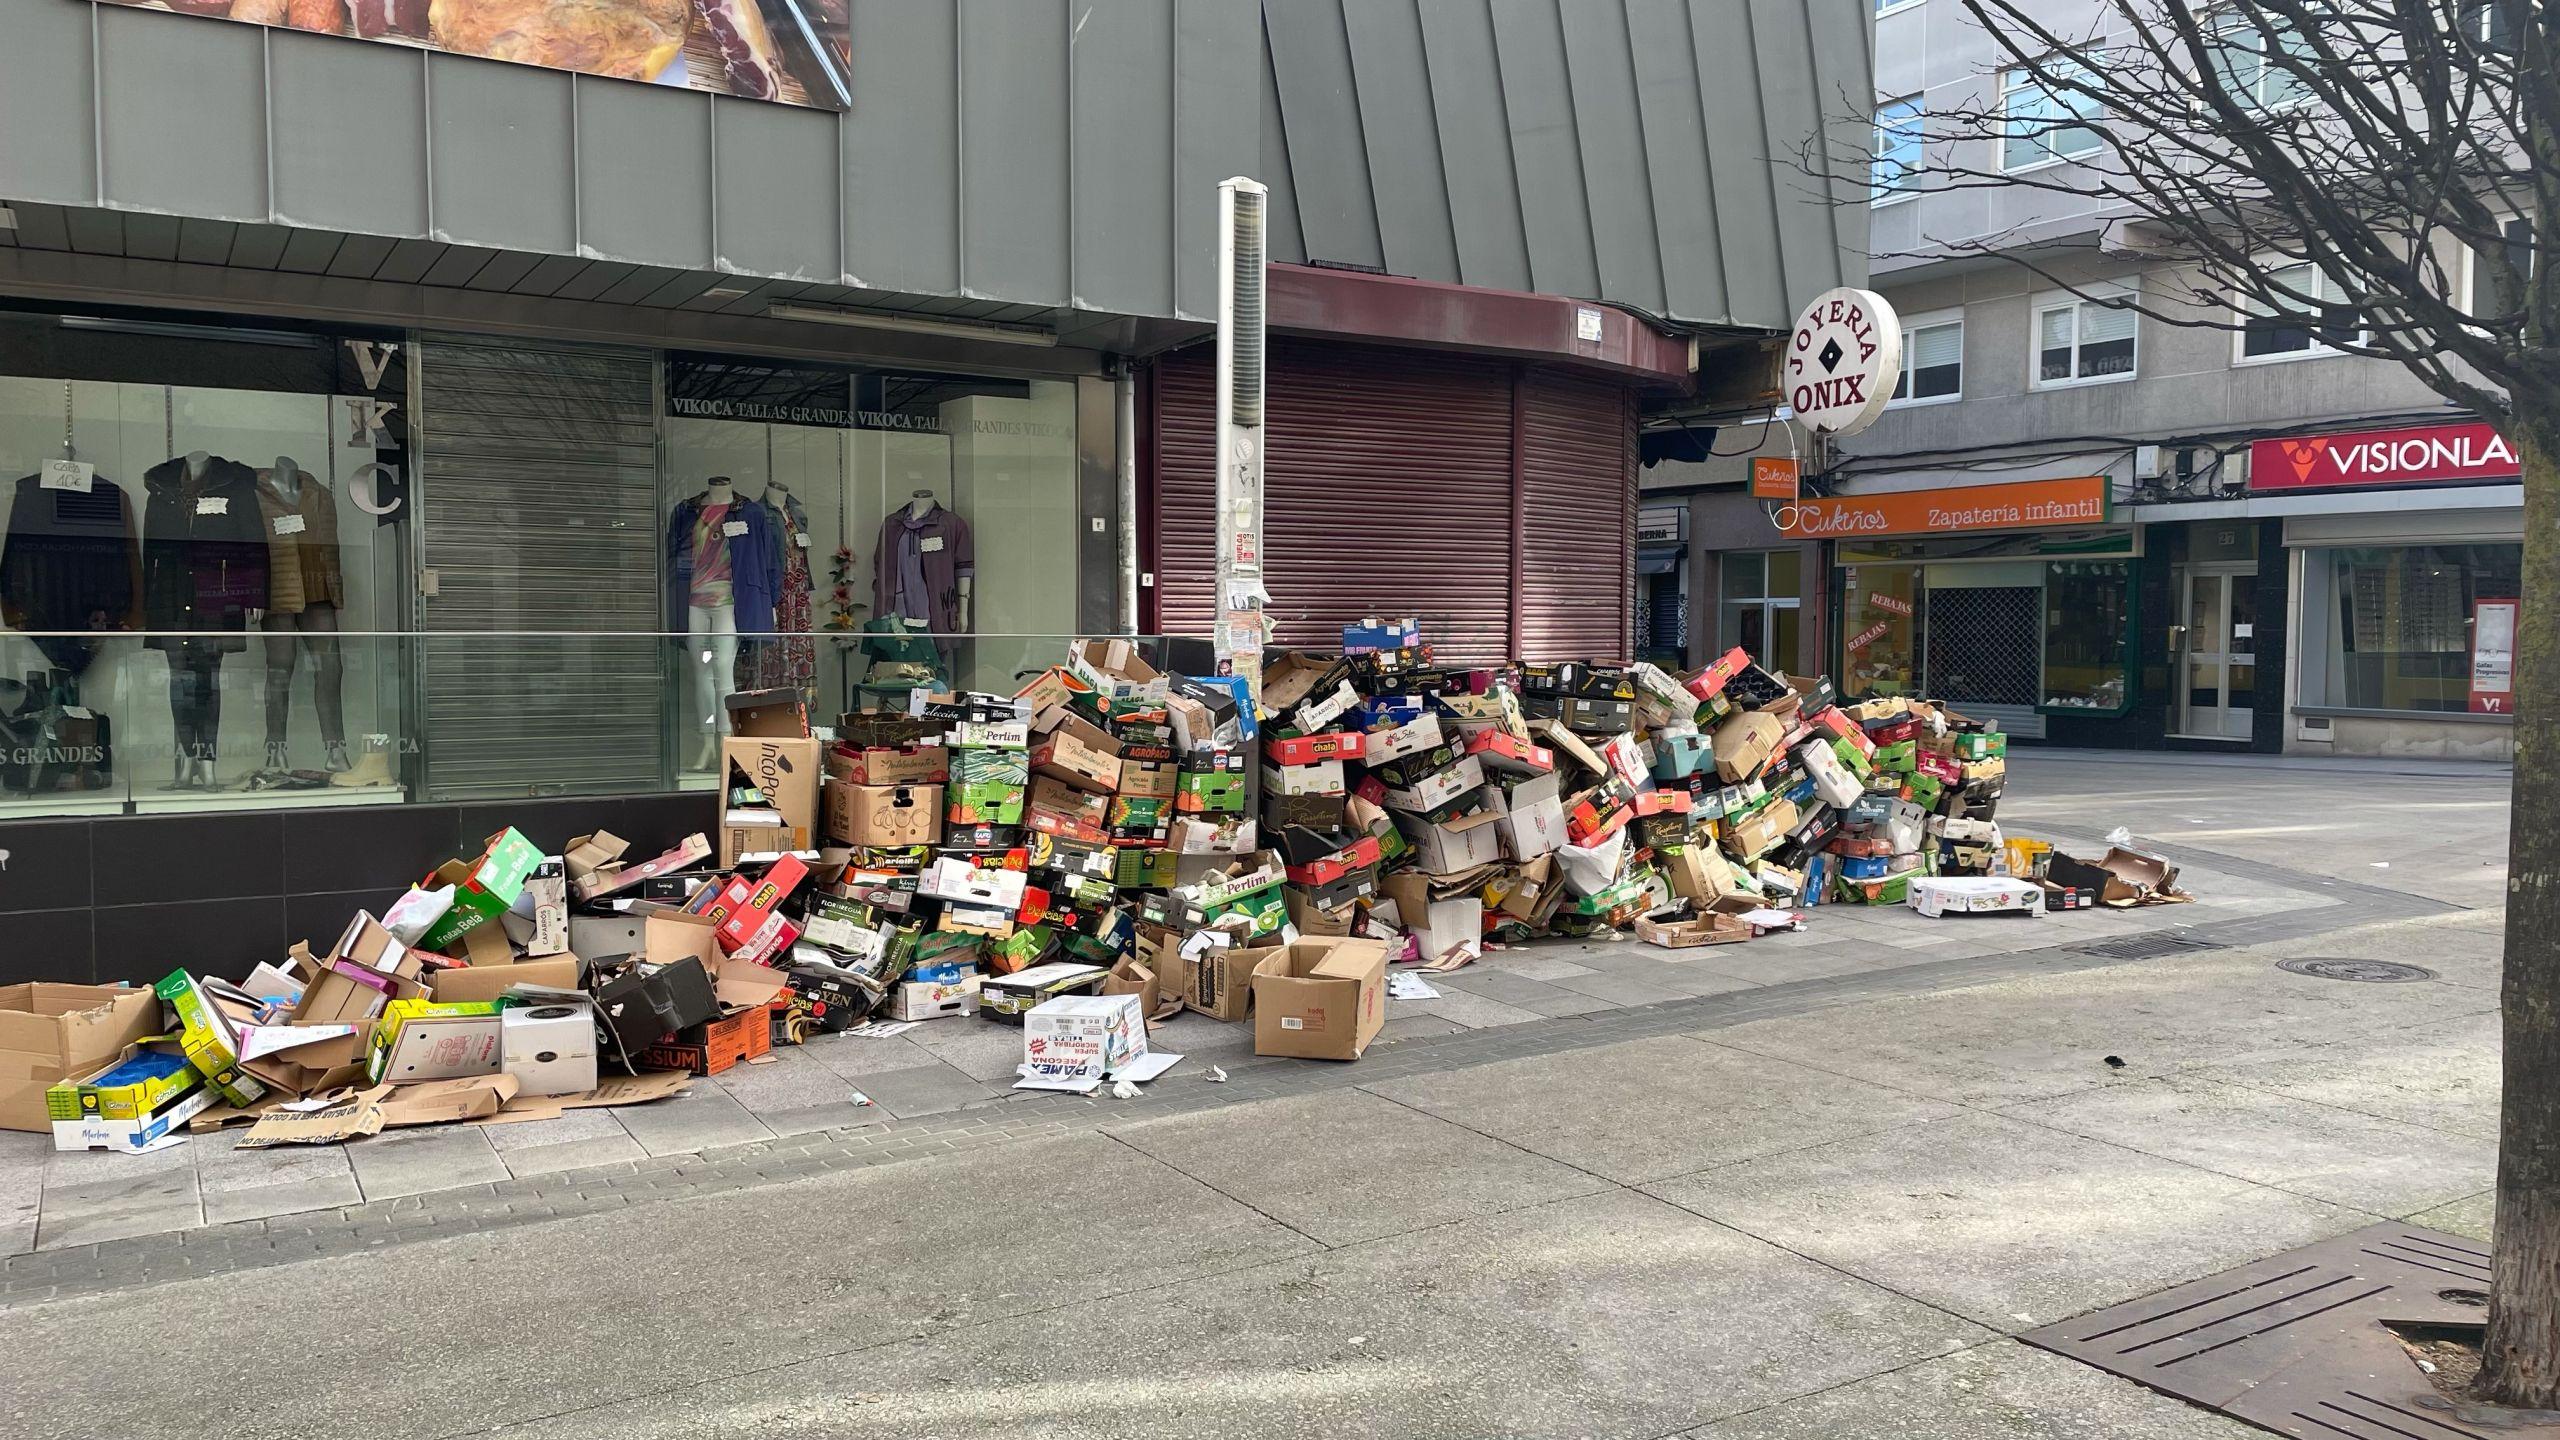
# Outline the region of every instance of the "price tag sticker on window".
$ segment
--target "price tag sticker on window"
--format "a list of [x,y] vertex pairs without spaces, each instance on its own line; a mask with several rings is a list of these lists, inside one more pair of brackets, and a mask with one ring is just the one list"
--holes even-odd
[[944,547],[944,538],[937,536],[923,538],[920,548],[921,553],[933,553],[941,551]]
[[228,498],[220,496],[205,496],[198,499],[194,513],[199,516],[221,516],[228,514]]
[[281,537],[303,533],[306,529],[306,518],[299,514],[278,516],[273,522],[273,532]]
[[723,523],[722,532],[724,536],[734,538],[743,536],[748,533],[749,527],[746,522],[733,520]]
[[39,488],[76,493],[90,493],[93,488],[94,467],[90,463],[74,460],[48,460],[43,463]]
[[811,548],[811,537],[805,533],[797,533],[792,537],[797,548],[806,549]]
[[89,720],[94,718],[93,713],[85,707],[71,706],[65,706],[62,712],[65,718],[77,720]]

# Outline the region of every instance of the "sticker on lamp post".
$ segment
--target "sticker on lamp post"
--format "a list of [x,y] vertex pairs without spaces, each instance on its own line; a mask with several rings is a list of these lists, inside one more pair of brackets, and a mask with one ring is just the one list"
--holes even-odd
[[1841,286],[1818,295],[1797,317],[1783,361],[1784,392],[1797,422],[1816,435],[1852,435],[1872,424],[1888,404],[1901,369],[1902,328],[1891,304],[1873,291]]

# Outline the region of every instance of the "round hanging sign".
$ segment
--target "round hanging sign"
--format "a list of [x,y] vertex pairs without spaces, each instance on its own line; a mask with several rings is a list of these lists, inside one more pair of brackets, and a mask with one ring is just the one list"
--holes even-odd
[[1841,286],[1818,295],[1797,317],[1782,363],[1785,397],[1797,421],[1815,435],[1848,435],[1864,429],[1882,413],[1901,374],[1902,331],[1892,304],[1871,290]]

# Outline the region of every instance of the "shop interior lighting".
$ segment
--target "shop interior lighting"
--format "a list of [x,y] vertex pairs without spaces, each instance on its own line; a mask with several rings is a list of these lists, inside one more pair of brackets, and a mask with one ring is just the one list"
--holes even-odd
[[205,340],[299,348],[308,348],[325,343],[320,337],[295,332],[248,329],[87,316],[61,316],[59,322],[61,328],[119,334]]
[[776,302],[764,312],[770,318],[912,334],[920,334],[1015,345],[1055,347],[1059,340],[1052,330],[962,320],[887,314]]

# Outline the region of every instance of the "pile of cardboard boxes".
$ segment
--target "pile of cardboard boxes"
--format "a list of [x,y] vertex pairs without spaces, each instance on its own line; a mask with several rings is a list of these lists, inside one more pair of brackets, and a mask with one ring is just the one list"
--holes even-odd
[[1992,816],[2005,782],[2005,736],[1921,699],[1840,703],[1827,682],[1772,674],[1739,649],[1691,675],[1637,663],[1446,667],[1410,621],[1373,621],[1345,630],[1340,654],[1273,654],[1255,696],[1239,680],[1163,674],[1128,641],[1086,640],[1015,695],[917,693],[902,710],[848,713],[822,735],[792,691],[731,696],[722,788],[709,830],[652,857],[603,832],[547,848],[510,829],[350,922],[324,951],[305,944],[236,980],[176,970],[150,991],[46,985],[0,990],[0,1052],[10,1058],[0,1124],[51,1129],[62,1146],[149,1149],[185,1125],[248,1124],[244,1144],[334,1143],[400,1124],[504,1119],[659,1098],[782,1046],[930,1022],[1021,1026],[1025,1087],[1076,1090],[1153,1076],[1176,1059],[1147,1051],[1147,1026],[1181,1010],[1251,1026],[1257,1054],[1355,1060],[1384,1026],[1388,965],[1457,969],[1493,943],[1619,931],[1667,948],[1720,944],[1795,925],[1818,903],[1908,904],[1925,912],[2027,910],[2177,898],[2173,873],[2127,851],[2090,866],[2002,835]]

